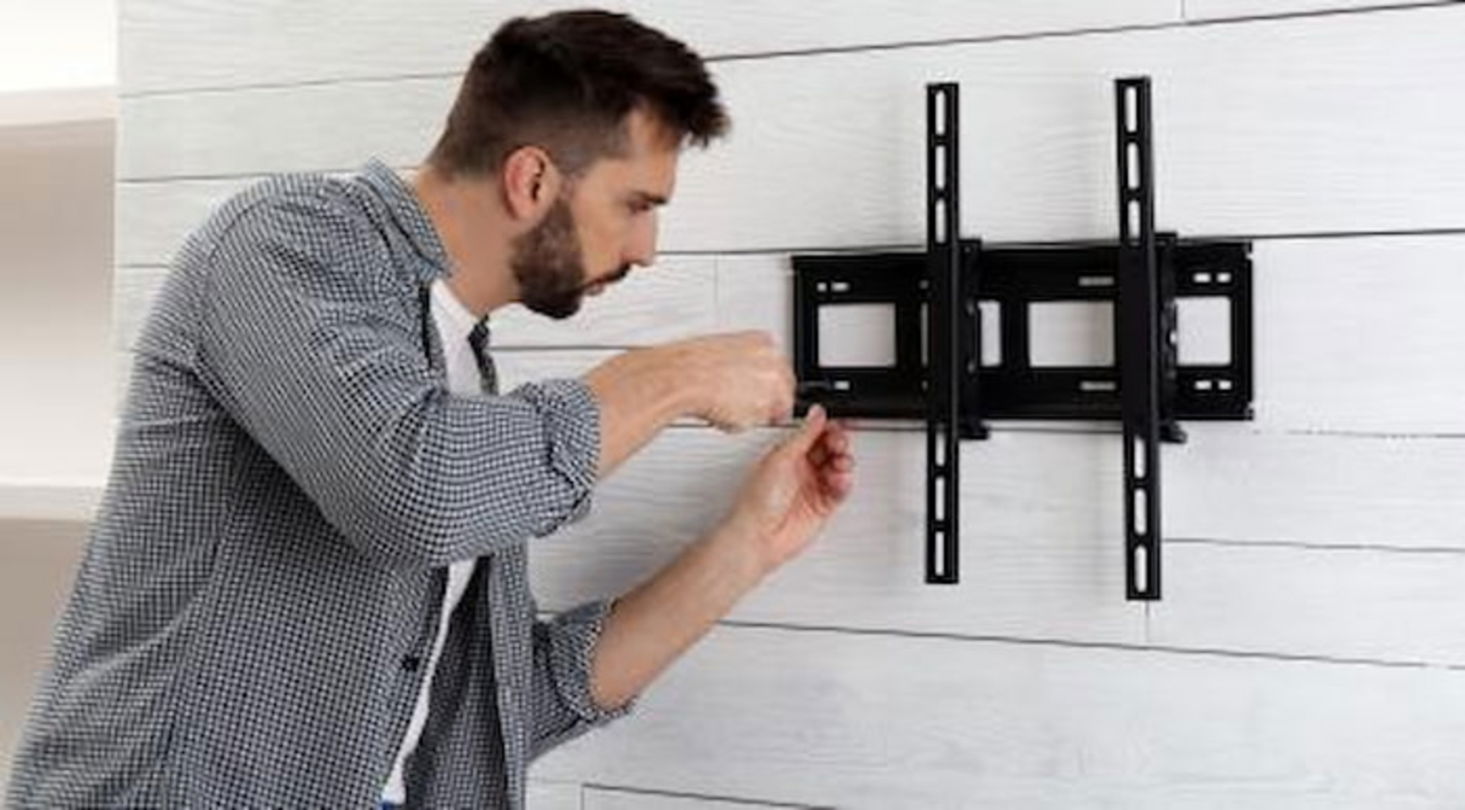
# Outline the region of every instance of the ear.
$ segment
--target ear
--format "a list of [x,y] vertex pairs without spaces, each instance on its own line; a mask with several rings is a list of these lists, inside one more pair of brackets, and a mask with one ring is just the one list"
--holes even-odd
[[504,161],[501,171],[507,210],[515,219],[537,221],[549,208],[559,194],[563,178],[545,150],[536,146],[522,146],[510,153]]

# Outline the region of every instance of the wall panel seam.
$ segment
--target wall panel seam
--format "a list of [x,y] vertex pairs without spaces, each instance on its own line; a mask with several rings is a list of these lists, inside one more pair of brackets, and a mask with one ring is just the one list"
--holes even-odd
[[748,806],[759,808],[787,808],[791,810],[833,810],[832,807],[817,806],[764,799],[757,799],[680,791],[672,791],[653,788],[595,783],[587,783],[582,787],[586,791],[597,791],[605,793],[613,793],[686,799]]
[[[1056,648],[1079,651],[1106,651],[1142,655],[1200,657],[1291,664],[1306,664],[1333,667],[1358,667],[1434,671],[1465,672],[1465,663],[1284,653],[1267,651],[1143,643],[1138,644],[1070,639],[968,634],[925,631],[737,620],[721,620],[714,627],[793,633],[807,633],[980,644],[1004,646]],[[539,617],[548,620],[557,615],[551,610],[542,610]]]
[[1216,25],[1245,24],[1324,17],[1346,16],[1375,13],[1402,12],[1456,5],[1461,0],[1425,0],[1421,2],[1401,2],[1369,6],[1285,11],[1269,14],[1249,14],[1230,16],[1187,18],[1183,24],[1198,27]]
[[1443,670],[1465,670],[1465,665],[1421,660],[1405,660],[1300,654],[1176,645],[1138,644],[1014,636],[982,635],[889,629],[880,629],[734,620],[719,621],[718,626],[803,633],[825,633],[846,635],[945,641],[1012,646],[1029,646],[1151,654],[1266,661],[1270,662],[1332,666],[1356,666],[1395,669]]

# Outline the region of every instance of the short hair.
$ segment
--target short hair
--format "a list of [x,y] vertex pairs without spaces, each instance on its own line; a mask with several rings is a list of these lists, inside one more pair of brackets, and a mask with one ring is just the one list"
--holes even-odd
[[627,118],[633,109],[643,109],[659,122],[678,148],[689,142],[702,147],[726,133],[730,121],[702,59],[686,45],[623,14],[594,10],[579,10],[511,20],[499,28],[472,60],[441,135],[427,162],[446,176],[482,176],[498,169],[511,152],[529,144],[547,149],[563,172],[576,177],[596,159],[623,154],[628,141]]

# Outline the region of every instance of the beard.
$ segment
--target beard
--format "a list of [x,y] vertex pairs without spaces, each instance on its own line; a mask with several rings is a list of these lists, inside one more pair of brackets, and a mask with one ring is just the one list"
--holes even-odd
[[[556,200],[542,221],[533,229],[514,239],[510,264],[520,291],[520,302],[529,310],[554,319],[566,319],[577,313],[589,286],[575,221],[565,198]],[[610,283],[624,277],[630,268],[627,264],[603,282]]]

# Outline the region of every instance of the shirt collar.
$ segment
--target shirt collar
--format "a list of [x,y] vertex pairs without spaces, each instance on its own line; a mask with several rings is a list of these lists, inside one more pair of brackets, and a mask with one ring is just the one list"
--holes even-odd
[[360,172],[362,180],[376,192],[420,255],[431,264],[433,272],[423,280],[449,273],[450,260],[433,224],[417,197],[415,191],[396,172],[374,157],[364,165]]
[[462,304],[447,282],[446,277],[440,277],[431,282],[431,294],[433,301],[433,312],[444,337],[445,345],[466,343],[471,333],[483,320],[477,317]]

